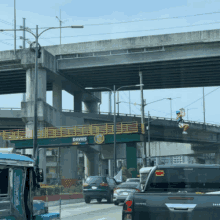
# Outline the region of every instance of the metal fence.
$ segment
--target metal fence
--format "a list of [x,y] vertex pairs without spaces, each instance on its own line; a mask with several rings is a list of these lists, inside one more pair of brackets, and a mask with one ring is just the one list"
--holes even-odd
[[[63,137],[84,136],[93,136],[97,134],[114,134],[114,124],[93,124],[91,125],[81,125],[70,127],[63,127],[57,128],[51,127],[47,127],[42,130],[38,130],[38,138],[59,138]],[[0,132],[0,136],[2,136],[3,140],[20,140],[33,139],[33,131],[29,131],[29,134],[25,129],[19,130],[4,130]],[[117,123],[116,128],[116,134],[123,134],[136,133],[140,132],[140,129],[141,125],[136,122],[131,122],[125,123]],[[143,130],[143,125],[142,128]]]

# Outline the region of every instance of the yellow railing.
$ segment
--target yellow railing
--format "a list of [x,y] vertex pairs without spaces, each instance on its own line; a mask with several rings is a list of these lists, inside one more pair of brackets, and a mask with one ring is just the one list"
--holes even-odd
[[[94,136],[97,134],[101,134],[99,133],[106,135],[110,134],[114,134],[114,124],[91,124],[93,125],[89,125],[75,126],[66,128],[62,127],[61,128],[47,127],[42,130],[38,130],[38,138],[60,138],[64,137],[83,136]],[[0,136],[2,136],[3,140],[20,140],[33,139],[33,131],[27,131],[23,130],[11,130],[9,131],[5,130],[0,132]],[[138,133],[139,131],[143,134],[143,126],[141,126],[136,122],[130,122],[128,123],[118,123],[116,126],[116,134],[121,134]]]

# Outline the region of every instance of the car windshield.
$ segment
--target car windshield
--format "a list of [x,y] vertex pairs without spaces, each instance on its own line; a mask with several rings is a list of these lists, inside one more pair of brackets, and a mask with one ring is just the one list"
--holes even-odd
[[8,181],[9,183],[8,179],[9,173],[9,169],[7,168],[3,168],[1,169],[0,167],[0,178],[1,182],[0,187],[0,195],[5,194],[9,193],[8,192]]
[[174,190],[174,191],[178,190],[193,191],[219,191],[220,189],[220,169],[214,168],[215,169],[203,168],[176,168],[174,169],[168,168],[160,170],[156,170],[154,176],[153,174],[149,182],[150,184],[147,186],[146,191],[170,191]]
[[89,177],[87,178],[85,183],[90,184],[94,184],[95,183],[99,184],[105,182],[106,182],[104,177],[90,176],[92,177]]
[[118,186],[118,188],[122,188],[133,189],[139,188],[139,185],[141,184],[132,182],[131,183],[127,182],[125,183],[123,183]]

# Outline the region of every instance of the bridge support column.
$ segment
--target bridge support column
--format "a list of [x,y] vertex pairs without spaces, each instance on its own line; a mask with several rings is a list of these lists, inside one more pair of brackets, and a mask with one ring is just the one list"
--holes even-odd
[[108,161],[108,175],[111,177],[113,177],[113,173],[114,163],[113,164],[114,161],[110,159]]
[[108,176],[106,174],[106,170],[108,170],[108,160],[101,160],[101,170],[100,175],[103,176]]
[[85,153],[84,156],[84,160],[85,174],[85,178],[87,178],[89,176],[95,176],[99,174],[99,154],[95,152],[88,152],[90,153]]
[[[34,109],[35,85],[35,70],[36,69],[32,68],[26,71],[26,95],[25,110],[26,114],[22,117],[25,123],[26,135],[29,137],[33,137],[34,123]],[[38,98],[39,98],[45,102],[46,102],[46,89],[47,75],[46,70],[38,68],[38,82],[37,86],[38,92]],[[43,149],[39,149],[39,168],[42,168],[44,173],[44,182],[42,183],[46,183],[46,159],[45,161],[46,149],[41,148]],[[43,130],[44,128],[44,122],[42,117],[38,117],[38,130]],[[42,105],[38,105],[38,114],[42,115],[43,111]],[[33,155],[33,151],[32,149],[25,150],[25,153]]]
[[[94,102],[86,101],[84,103],[85,107],[85,111],[87,111],[89,113],[99,113],[99,111],[98,102]],[[94,92],[93,94],[99,98],[101,99],[101,92]]]
[[53,82],[53,107],[60,111],[61,113],[62,111],[62,87],[61,83],[59,83],[55,82],[54,84]]
[[75,92],[74,95],[74,112],[82,112],[82,92]]
[[65,186],[66,186],[69,184],[74,184],[76,181],[78,176],[77,171],[77,146],[72,146],[74,147],[60,147],[60,162],[61,184]]
[[133,168],[134,170],[135,171],[131,171],[132,175],[132,178],[136,178],[137,176],[137,159],[136,146],[136,142],[129,142],[131,143],[126,143],[126,153],[127,165],[127,169]]

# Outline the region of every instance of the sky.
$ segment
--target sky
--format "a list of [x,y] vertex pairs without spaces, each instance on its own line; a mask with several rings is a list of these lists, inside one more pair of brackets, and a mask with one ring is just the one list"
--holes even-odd
[[[62,44],[104,40],[133,37],[176,33],[207,30],[218,29],[220,24],[220,9],[220,1],[210,0],[195,0],[165,1],[161,0],[151,1],[138,0],[134,1],[117,0],[105,1],[95,0],[91,1],[87,0],[76,1],[68,0],[40,0],[36,1],[24,0],[16,0],[16,24],[17,28],[23,25],[23,18],[26,18],[26,27],[35,28],[37,24],[40,32],[46,27],[59,27],[59,22],[56,16],[60,18],[60,9],[61,11],[61,20],[63,20],[63,26],[76,25],[84,25],[84,29],[62,29]],[[175,111],[185,107],[186,113],[185,119],[204,122],[203,101],[203,87],[200,88],[163,89],[151,90],[144,90],[144,99],[149,103],[162,99],[163,100],[150,104],[145,107],[145,114],[149,112],[151,116],[164,117],[171,118],[171,113],[170,100],[164,98],[172,98],[172,118],[175,118]],[[219,87],[205,87],[205,123],[220,124],[219,110],[220,106],[219,102],[220,92]],[[9,29],[14,28],[14,0],[0,0],[0,29]],[[22,98],[22,94],[13,94],[9,95],[0,95],[0,108],[20,108]],[[41,46],[60,45],[60,29],[45,32],[41,37],[39,41]],[[14,50],[14,37],[13,32],[0,32],[0,51],[10,50]],[[73,96],[63,90],[62,95],[63,100],[62,109],[73,109]],[[101,112],[108,112],[109,108],[108,93],[102,93],[102,97]],[[141,103],[140,91],[130,91],[130,103]],[[119,101],[124,102],[129,102],[129,91],[121,91],[119,94]],[[140,106],[131,104],[131,114],[141,115]],[[125,103],[120,103],[120,113],[129,113],[129,104]],[[17,32],[17,49],[23,44],[20,38],[23,32]],[[52,92],[47,92],[47,103],[52,105]],[[26,33],[26,37],[31,41],[35,40],[30,34]],[[29,47],[28,42],[25,47]]]

